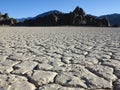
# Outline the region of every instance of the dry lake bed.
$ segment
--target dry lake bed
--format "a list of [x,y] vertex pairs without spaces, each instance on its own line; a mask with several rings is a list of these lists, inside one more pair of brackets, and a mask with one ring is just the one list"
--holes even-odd
[[78,27],[0,27],[0,90],[120,90],[120,28],[112,28]]

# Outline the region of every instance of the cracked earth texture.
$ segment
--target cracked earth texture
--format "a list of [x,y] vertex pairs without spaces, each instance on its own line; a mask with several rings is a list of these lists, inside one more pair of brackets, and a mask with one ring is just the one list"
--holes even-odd
[[120,90],[120,28],[108,28],[76,27],[1,27],[0,30],[0,90]]

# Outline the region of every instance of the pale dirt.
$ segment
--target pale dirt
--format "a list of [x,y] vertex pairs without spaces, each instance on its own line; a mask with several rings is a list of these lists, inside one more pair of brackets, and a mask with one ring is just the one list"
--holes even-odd
[[91,27],[0,27],[0,90],[56,90],[89,90],[120,90],[120,28],[107,28],[99,27],[101,28]]

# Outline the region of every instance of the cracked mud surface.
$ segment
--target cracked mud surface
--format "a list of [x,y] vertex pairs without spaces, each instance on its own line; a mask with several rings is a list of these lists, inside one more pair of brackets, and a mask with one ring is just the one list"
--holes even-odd
[[0,90],[120,90],[120,28],[107,28],[77,27],[35,27],[37,28],[29,27],[1,27],[0,30]]

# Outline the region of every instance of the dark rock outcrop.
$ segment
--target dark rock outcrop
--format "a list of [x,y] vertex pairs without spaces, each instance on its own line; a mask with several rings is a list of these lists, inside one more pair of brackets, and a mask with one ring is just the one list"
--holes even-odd
[[16,19],[10,18],[9,17],[7,13],[6,12],[3,16],[0,12],[0,25],[3,25],[1,26],[6,25],[10,25],[8,26],[16,25],[18,22]]
[[86,15],[86,26],[93,26],[102,27],[106,27],[110,26],[108,20],[104,18],[100,19],[97,17],[89,15]]
[[74,11],[73,9],[73,12],[67,13],[52,13],[48,15],[46,15],[43,17],[37,17],[34,19],[25,20],[24,22],[19,24],[19,25],[24,26],[67,26],[65,25],[74,26],[91,26],[104,27],[108,27],[109,25],[109,21],[108,23],[107,19],[103,18],[101,19],[93,16],[87,15],[85,13],[83,9],[78,7],[76,7]]

